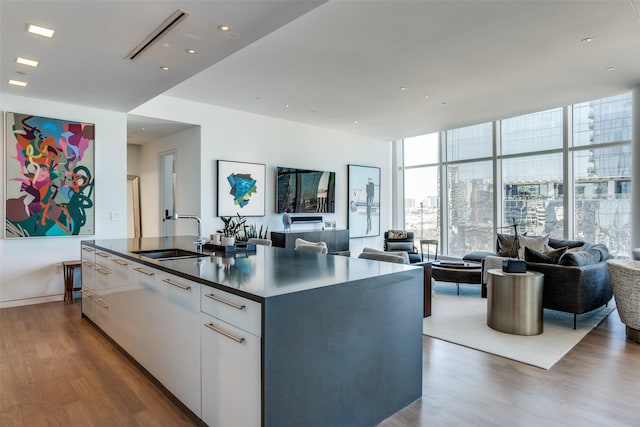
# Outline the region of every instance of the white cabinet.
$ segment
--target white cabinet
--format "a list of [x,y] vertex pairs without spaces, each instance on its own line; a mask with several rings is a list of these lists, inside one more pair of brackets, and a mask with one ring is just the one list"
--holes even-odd
[[202,286],[202,311],[210,315],[218,318],[239,328],[249,332],[254,335],[261,336],[261,304],[257,302],[208,286]]
[[135,292],[131,294],[135,302],[135,313],[128,317],[138,333],[134,347],[129,353],[185,405],[197,415],[201,417],[201,405],[200,334],[199,330],[200,316],[200,284],[145,266],[134,266],[132,270],[137,283]]
[[110,286],[112,271],[96,262],[95,267],[95,281],[94,300],[95,304],[93,322],[105,333],[113,338],[112,334],[110,321],[111,317],[112,304],[109,298]]
[[95,249],[83,244],[81,247],[82,264],[81,268],[82,276],[82,297],[81,301],[82,307],[82,313],[87,317],[92,320],[94,319],[95,309],[95,303],[94,299],[95,293]]
[[207,314],[201,313],[202,382],[202,420],[211,427],[259,426],[261,422],[261,339],[254,335]]
[[202,418],[210,427],[260,426],[261,421],[261,304],[236,295],[207,286],[202,286],[201,345],[202,373]]
[[83,244],[83,312],[191,411],[212,427],[260,426],[261,422],[261,358],[262,304],[234,294],[216,289],[98,249],[91,251]]

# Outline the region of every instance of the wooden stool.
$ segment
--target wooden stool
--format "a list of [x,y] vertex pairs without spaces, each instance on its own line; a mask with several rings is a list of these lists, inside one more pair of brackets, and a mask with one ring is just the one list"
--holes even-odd
[[64,300],[66,304],[74,304],[73,292],[76,290],[81,290],[83,287],[74,288],[74,270],[81,267],[81,260],[75,260],[73,261],[64,261],[63,264],[64,284],[65,288]]

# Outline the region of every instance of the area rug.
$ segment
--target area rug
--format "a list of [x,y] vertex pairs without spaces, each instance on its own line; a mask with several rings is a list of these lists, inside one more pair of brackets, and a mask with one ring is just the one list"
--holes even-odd
[[607,306],[578,316],[577,329],[573,330],[573,314],[544,309],[544,320],[543,333],[536,336],[519,336],[496,331],[487,326],[487,299],[480,298],[479,286],[461,285],[460,297],[456,295],[455,284],[435,284],[436,292],[432,300],[432,315],[423,320],[423,333],[429,336],[524,363],[545,369],[549,369],[568,352],[590,331],[611,313],[616,308],[613,298]]

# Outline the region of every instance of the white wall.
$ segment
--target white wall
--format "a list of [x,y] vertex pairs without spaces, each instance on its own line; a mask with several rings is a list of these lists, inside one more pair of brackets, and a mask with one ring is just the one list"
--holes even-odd
[[[250,217],[247,222],[267,225],[271,231],[282,229],[281,216],[275,213],[275,167],[282,166],[336,171],[336,214],[325,215],[325,219],[336,219],[338,228],[347,228],[347,164],[355,164],[381,167],[381,233],[391,226],[391,143],[320,128],[161,95],[132,111],[131,114],[201,125],[200,166],[201,170],[200,191],[200,206],[194,206],[191,211],[200,211],[203,221],[203,232],[205,236],[220,228],[222,223],[216,216],[216,160],[242,161],[266,164],[267,182],[266,217]],[[350,243],[352,256],[357,256],[364,245],[382,248],[382,236],[362,239],[352,239]],[[179,184],[178,192],[192,191]],[[143,230],[147,219],[146,214],[143,221]]]
[[138,145],[129,144],[127,147],[127,174],[139,176],[140,172],[141,154],[142,150],[142,146]]
[[[96,124],[95,155],[95,238],[126,237],[126,114],[104,110],[25,97],[2,94],[0,98],[0,109],[4,112],[16,112],[92,123]],[[79,237],[12,239],[0,239],[0,307],[5,307],[54,300],[61,300],[63,296],[63,280],[62,273],[56,273],[55,265],[67,260],[80,259],[80,240],[85,239],[93,239],[94,235]],[[0,188],[1,200],[4,200],[5,182],[4,160],[0,165]],[[118,221],[111,221],[111,212],[121,217]],[[5,224],[4,207],[0,213],[3,224]],[[2,152],[3,160],[5,155],[5,148],[3,143]]]

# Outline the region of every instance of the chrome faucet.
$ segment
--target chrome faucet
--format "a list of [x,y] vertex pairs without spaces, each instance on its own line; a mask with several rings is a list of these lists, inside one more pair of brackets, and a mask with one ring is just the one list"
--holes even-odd
[[202,246],[205,242],[202,236],[202,225],[201,220],[198,216],[192,215],[186,215],[175,213],[171,215],[166,216],[166,219],[176,220],[179,219],[193,219],[197,221],[197,235],[198,233],[197,239],[194,243],[198,245],[198,251],[201,251]]

